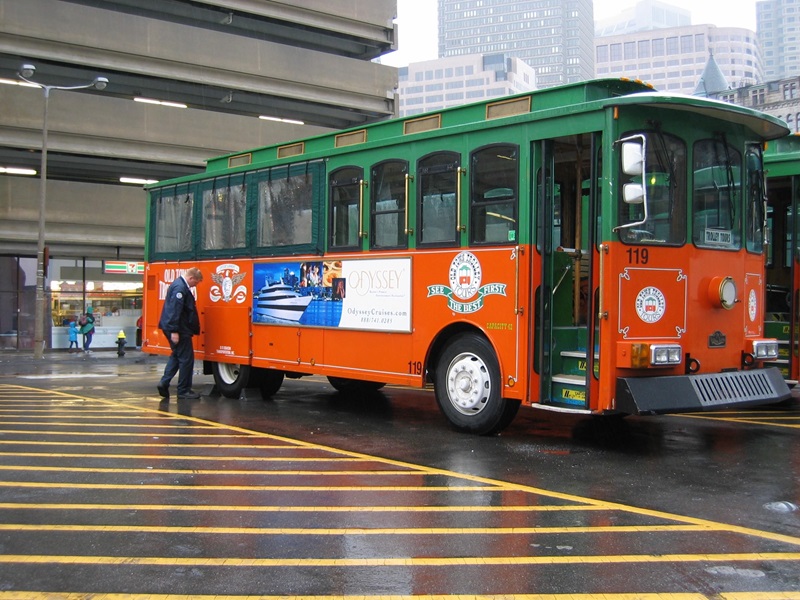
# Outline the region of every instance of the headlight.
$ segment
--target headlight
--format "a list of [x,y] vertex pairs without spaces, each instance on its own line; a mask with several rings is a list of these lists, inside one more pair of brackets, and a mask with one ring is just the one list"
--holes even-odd
[[753,342],[753,356],[758,360],[764,360],[777,359],[779,346],[777,341],[771,340],[761,340]]
[[709,285],[708,295],[713,305],[729,310],[733,308],[737,301],[737,289],[736,284],[732,277],[717,276],[712,279]]
[[670,344],[654,344],[650,346],[650,364],[655,366],[668,365],[674,365],[681,364],[682,360],[682,348],[680,345]]

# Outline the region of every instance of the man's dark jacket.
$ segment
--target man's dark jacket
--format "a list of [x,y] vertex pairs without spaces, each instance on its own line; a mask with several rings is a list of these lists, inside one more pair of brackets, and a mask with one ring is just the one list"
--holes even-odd
[[177,332],[181,335],[198,335],[200,331],[199,317],[197,313],[195,299],[190,288],[183,277],[178,277],[169,286],[158,327],[169,337],[171,333]]

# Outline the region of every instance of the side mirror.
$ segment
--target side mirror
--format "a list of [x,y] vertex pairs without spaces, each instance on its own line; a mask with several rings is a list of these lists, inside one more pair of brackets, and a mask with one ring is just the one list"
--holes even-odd
[[627,141],[622,144],[622,170],[626,175],[633,176],[642,175],[644,170],[643,145],[637,142],[631,141]]
[[623,186],[623,199],[626,204],[641,204],[644,200],[644,188],[641,184],[635,183],[628,183]]

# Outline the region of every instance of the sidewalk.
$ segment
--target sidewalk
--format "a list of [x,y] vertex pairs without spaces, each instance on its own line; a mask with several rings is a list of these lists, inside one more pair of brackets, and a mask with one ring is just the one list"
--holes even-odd
[[166,362],[165,356],[147,354],[136,348],[125,348],[125,356],[118,356],[117,348],[103,348],[89,353],[79,352],[70,353],[67,349],[45,350],[42,359],[34,359],[32,350],[0,350],[0,375],[8,376],[34,374],[48,374],[73,371],[77,367],[88,368],[98,365],[121,367],[137,365],[158,365]]

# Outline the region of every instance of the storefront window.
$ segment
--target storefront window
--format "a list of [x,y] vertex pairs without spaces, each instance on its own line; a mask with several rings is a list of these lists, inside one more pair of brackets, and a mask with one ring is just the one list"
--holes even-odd
[[[45,299],[49,308],[50,319],[46,319],[44,332],[47,348],[68,348],[68,325],[90,306],[94,309],[96,331],[92,348],[115,347],[118,334],[123,331],[130,346],[136,342],[136,323],[141,314],[143,289],[143,265],[139,262],[74,258],[54,258],[49,261],[45,286]],[[32,349],[35,308],[36,258],[0,256],[0,349],[17,349]]]

